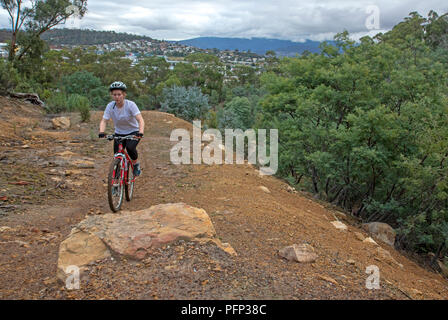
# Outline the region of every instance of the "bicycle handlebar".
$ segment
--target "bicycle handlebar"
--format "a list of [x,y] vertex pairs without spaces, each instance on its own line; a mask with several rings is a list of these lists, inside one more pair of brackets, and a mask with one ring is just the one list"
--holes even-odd
[[140,138],[134,135],[120,136],[111,135],[107,135],[106,138],[107,139],[110,141],[113,140],[133,140],[137,141],[142,138]]

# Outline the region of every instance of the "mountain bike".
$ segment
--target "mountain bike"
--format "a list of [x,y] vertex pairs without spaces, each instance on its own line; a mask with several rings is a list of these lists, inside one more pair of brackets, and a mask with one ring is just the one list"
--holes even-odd
[[123,140],[133,140],[137,141],[141,138],[131,135],[121,137],[113,135],[109,135],[105,137],[110,141],[115,140],[118,142],[118,151],[115,153],[114,158],[110,165],[108,175],[108,197],[109,205],[112,211],[115,212],[119,211],[122,205],[124,196],[125,195],[127,201],[131,201],[133,196],[135,186],[134,167],[132,162],[126,150],[123,146]]

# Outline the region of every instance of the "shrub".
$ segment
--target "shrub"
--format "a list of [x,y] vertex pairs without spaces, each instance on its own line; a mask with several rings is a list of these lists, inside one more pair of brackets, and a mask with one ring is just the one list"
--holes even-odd
[[209,111],[207,114],[205,123],[204,128],[216,128],[218,127],[218,123],[217,114],[214,110],[209,110]]
[[172,113],[179,117],[188,121],[192,121],[196,119],[203,119],[210,108],[208,101],[208,96],[203,94],[199,87],[191,87],[187,88],[183,87],[173,86],[172,88],[163,88],[163,100],[161,110],[167,112]]
[[150,110],[152,105],[152,99],[147,95],[142,95],[133,100],[136,103],[140,110]]
[[47,103],[46,109],[48,113],[59,113],[64,112],[68,110],[68,104],[66,95],[62,92],[53,92],[49,98],[46,103]]
[[82,122],[86,122],[86,121],[90,120],[90,104],[89,100],[85,97],[77,94],[74,94],[69,96],[67,104],[68,108],[69,111],[73,111],[78,110],[80,113]]
[[7,91],[11,91],[12,90],[17,86],[19,82],[19,78],[17,70],[8,62],[3,60],[4,59],[0,59],[0,87],[2,87],[4,91],[0,93],[5,95]]
[[93,89],[89,91],[88,97],[92,107],[97,108],[103,110],[109,101],[110,99],[108,88],[106,87],[101,86]]
[[88,96],[92,90],[102,86],[100,78],[95,77],[92,73],[85,71],[79,71],[63,78],[62,79],[62,85],[65,91],[69,94],[79,94],[83,95]]
[[72,112],[78,109],[78,107],[82,102],[80,101],[84,98],[85,100],[85,97],[82,96],[77,94],[73,94],[69,96],[67,100],[67,111]]
[[80,113],[82,122],[86,122],[90,120],[90,108],[87,98],[86,100],[87,104],[83,104],[78,107],[78,109]]
[[40,96],[41,99],[45,101],[49,99],[51,96],[51,91],[47,89],[46,90],[45,88]]
[[240,129],[245,130],[252,127],[254,122],[254,118],[251,112],[251,103],[247,97],[234,97],[231,101],[226,104],[225,107],[219,110],[217,116],[217,122],[219,130],[224,130],[225,128]]

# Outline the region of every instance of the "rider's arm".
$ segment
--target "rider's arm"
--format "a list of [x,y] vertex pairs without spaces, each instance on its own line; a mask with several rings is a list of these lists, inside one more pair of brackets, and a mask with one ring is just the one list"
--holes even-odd
[[106,119],[102,118],[101,123],[100,121],[100,126],[99,131],[100,133],[104,133],[106,129],[107,121]]
[[137,120],[139,124],[139,133],[142,133],[143,135],[144,131],[145,123],[141,114],[137,114],[136,117]]

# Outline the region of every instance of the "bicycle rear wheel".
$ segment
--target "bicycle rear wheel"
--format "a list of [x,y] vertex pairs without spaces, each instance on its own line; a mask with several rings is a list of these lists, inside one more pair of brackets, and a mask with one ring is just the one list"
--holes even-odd
[[125,185],[125,193],[126,199],[127,201],[131,201],[133,196],[134,190],[135,178],[133,173],[133,169],[130,164],[128,167],[128,171],[127,178],[128,180],[126,184]]
[[114,159],[111,164],[109,169],[108,180],[108,198],[110,207],[113,212],[116,212],[120,210],[123,201],[124,189],[124,181],[121,180],[122,174],[122,170],[125,170],[121,166],[121,159]]

